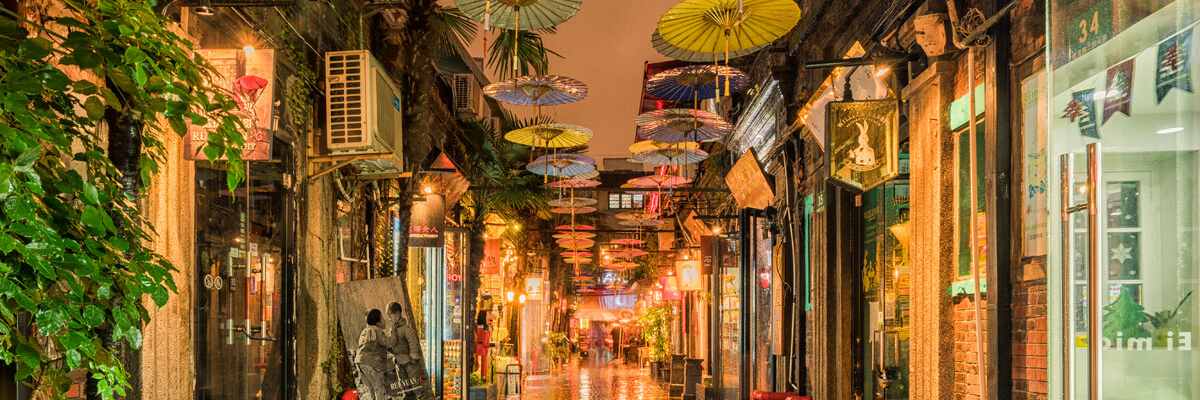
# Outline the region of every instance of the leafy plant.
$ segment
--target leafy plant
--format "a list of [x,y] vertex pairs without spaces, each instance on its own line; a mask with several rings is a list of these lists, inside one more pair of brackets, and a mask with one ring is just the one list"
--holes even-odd
[[233,99],[207,83],[215,70],[188,50],[193,45],[166,27],[168,23],[153,10],[153,3],[139,0],[62,0],[66,13],[39,21],[25,21],[11,11],[0,7],[0,285],[0,361],[17,366],[16,379],[48,398],[64,398],[69,382],[67,371],[86,367],[97,393],[106,400],[125,395],[130,385],[118,353],[122,343],[136,349],[142,342],[141,326],[148,320],[147,295],[160,308],[176,288],[170,273],[176,268],[148,246],[154,239],[152,227],[138,209],[138,192],[106,154],[100,123],[116,116],[141,129],[136,138],[141,149],[136,170],[142,183],[148,183],[164,158],[163,134],[185,134],[189,124],[204,125],[214,121],[204,153],[209,160],[230,159],[227,183],[232,190],[242,179],[240,122]]
[[[532,74],[546,74],[549,69],[549,55],[560,57],[562,56],[554,51],[546,48],[539,32],[520,31],[519,36],[511,30],[501,30],[490,46],[487,63],[501,80]],[[540,32],[552,34],[556,31],[552,28]],[[516,67],[514,69],[514,54]]]
[[1151,331],[1154,341],[1155,347],[1165,347],[1169,339],[1168,334],[1173,329],[1177,330],[1187,325],[1187,322],[1177,318],[1182,314],[1180,312],[1192,294],[1191,290],[1183,296],[1174,309],[1159,311],[1152,314],[1147,314],[1149,324],[1152,326]]
[[649,356],[651,360],[660,361],[667,359],[670,352],[669,348],[670,340],[671,306],[664,304],[647,308],[638,319],[639,324],[642,328],[642,336],[649,349]]

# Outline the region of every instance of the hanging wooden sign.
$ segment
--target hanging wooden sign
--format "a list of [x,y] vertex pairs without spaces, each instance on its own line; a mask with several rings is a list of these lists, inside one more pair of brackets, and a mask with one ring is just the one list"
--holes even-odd
[[774,201],[774,192],[766,173],[759,162],[753,149],[748,149],[739,159],[725,176],[724,180],[739,208],[748,208],[764,210]]
[[[275,61],[273,49],[199,49],[195,52],[213,65],[216,73],[212,75],[212,86],[222,90],[237,103],[237,108],[233,113],[241,118],[243,126],[241,133],[245,141],[242,154],[243,159],[249,161],[269,160],[271,155],[272,129],[274,97],[274,73]],[[187,159],[202,160],[208,159],[204,151],[210,131],[216,129],[218,121],[212,120],[204,125],[190,125],[184,145],[184,154]]]
[[828,171],[832,180],[860,190],[868,190],[898,176],[899,104],[895,99],[829,102],[826,113],[828,119],[826,133]]

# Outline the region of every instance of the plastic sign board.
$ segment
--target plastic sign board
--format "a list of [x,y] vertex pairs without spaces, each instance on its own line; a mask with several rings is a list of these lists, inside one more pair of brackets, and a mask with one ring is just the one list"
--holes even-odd
[[899,103],[894,99],[881,100],[829,102],[827,106],[827,165],[831,180],[862,191],[873,188],[897,176],[898,170]]
[[676,273],[678,288],[681,291],[697,291],[702,290],[701,275],[701,262],[698,260],[684,260],[675,262]]
[[443,197],[438,194],[428,194],[420,201],[415,201],[412,206],[411,221],[409,228],[409,247],[442,247],[444,243],[444,228],[445,210]]
[[749,208],[763,210],[770,206],[774,199],[774,192],[766,173],[759,162],[753,148],[744,153],[725,176],[724,180],[739,208]]

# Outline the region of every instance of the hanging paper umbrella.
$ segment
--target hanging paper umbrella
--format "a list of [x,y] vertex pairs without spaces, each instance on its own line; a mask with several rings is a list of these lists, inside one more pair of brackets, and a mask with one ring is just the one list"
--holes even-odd
[[680,146],[677,148],[670,147],[648,152],[634,154],[631,160],[639,163],[655,165],[682,165],[696,163],[708,158],[709,154],[699,148],[698,143],[694,142],[682,142],[681,145],[691,144],[693,146]]
[[567,104],[577,102],[585,98],[588,93],[588,88],[583,82],[567,77],[555,75],[547,75],[543,76],[523,76],[506,81],[489,84],[483,88],[483,93],[499,101],[513,105],[530,106],[543,106]]
[[561,247],[573,250],[580,250],[590,248],[595,245],[595,241],[590,239],[559,239],[555,242]]
[[648,213],[641,211],[626,211],[617,213],[614,217],[620,220],[636,220],[655,219],[660,216],[656,213]]
[[587,214],[596,212],[598,210],[594,207],[587,206],[585,207],[555,207],[550,209],[550,213],[561,214]]
[[698,142],[715,141],[733,131],[733,126],[718,115],[706,111],[691,109],[668,109],[652,111],[639,115],[636,120],[639,137],[661,142],[676,143],[693,141]]
[[542,156],[525,166],[527,170],[536,174],[549,176],[564,177],[568,177],[590,172],[596,170],[593,160],[586,156],[578,154],[563,154],[559,155],[548,155]]
[[571,179],[565,179],[553,181],[548,184],[549,187],[561,189],[582,188],[588,188],[600,186],[601,182],[597,180],[589,179],[569,178]]
[[560,255],[564,257],[577,257],[588,258],[592,257],[593,253],[588,251],[563,251]]
[[475,20],[488,23],[502,29],[535,30],[550,28],[558,25],[576,15],[581,7],[582,0],[457,0],[457,6],[465,14]]
[[608,242],[617,245],[632,246],[636,246],[644,244],[645,242],[644,240],[631,238],[621,238],[615,239]]
[[600,173],[598,170],[594,169],[590,172],[572,176],[571,178],[580,179],[594,179],[599,177]]
[[553,235],[554,239],[562,239],[566,238],[573,239],[589,239],[594,238],[597,234],[590,232],[561,232]]
[[639,249],[631,248],[623,248],[621,249],[609,251],[609,255],[613,257],[620,258],[635,258],[645,256],[649,254],[647,251]]
[[660,18],[657,29],[664,41],[683,50],[722,55],[726,62],[739,51],[766,46],[788,33],[800,19],[800,9],[794,0],[684,0],[671,8]]
[[640,188],[653,188],[664,189],[678,187],[691,183],[692,179],[676,175],[664,175],[654,174],[631,179],[626,183],[633,187]]
[[590,264],[594,261],[590,258],[567,257],[562,260],[568,264]]
[[[704,63],[712,63],[723,58],[723,53],[700,52],[683,49],[672,44],[663,39],[657,28],[652,34],[651,39],[651,44],[659,54],[669,58],[682,61]],[[730,59],[741,57],[755,52],[765,47],[765,45],[730,52]]]
[[620,261],[603,265],[603,268],[613,270],[622,271],[631,269],[639,267],[637,263],[624,261]]
[[571,225],[558,225],[554,230],[565,231],[594,231],[596,228],[592,225],[574,224]]
[[665,220],[627,220],[625,221],[619,221],[618,223],[623,226],[638,227],[654,227],[659,226],[665,224]]
[[724,95],[731,91],[736,92],[745,89],[749,81],[744,73],[734,67],[711,65],[690,65],[661,72],[652,76],[646,83],[647,93],[654,97],[667,100],[686,101],[697,101],[718,97],[718,93]]
[[567,148],[585,145],[592,138],[593,134],[591,130],[581,126],[559,123],[548,123],[517,129],[506,133],[504,138],[511,142],[537,148]]
[[597,200],[592,198],[580,197],[569,197],[567,198],[561,198],[548,201],[548,205],[552,207],[579,207],[592,206],[597,204]]

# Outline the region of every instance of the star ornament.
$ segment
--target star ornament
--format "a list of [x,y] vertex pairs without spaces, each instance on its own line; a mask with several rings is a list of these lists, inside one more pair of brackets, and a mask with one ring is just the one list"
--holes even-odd
[[1111,250],[1111,258],[1119,263],[1123,264],[1127,261],[1133,258],[1132,252],[1133,248],[1129,247],[1122,243],[1116,247]]

